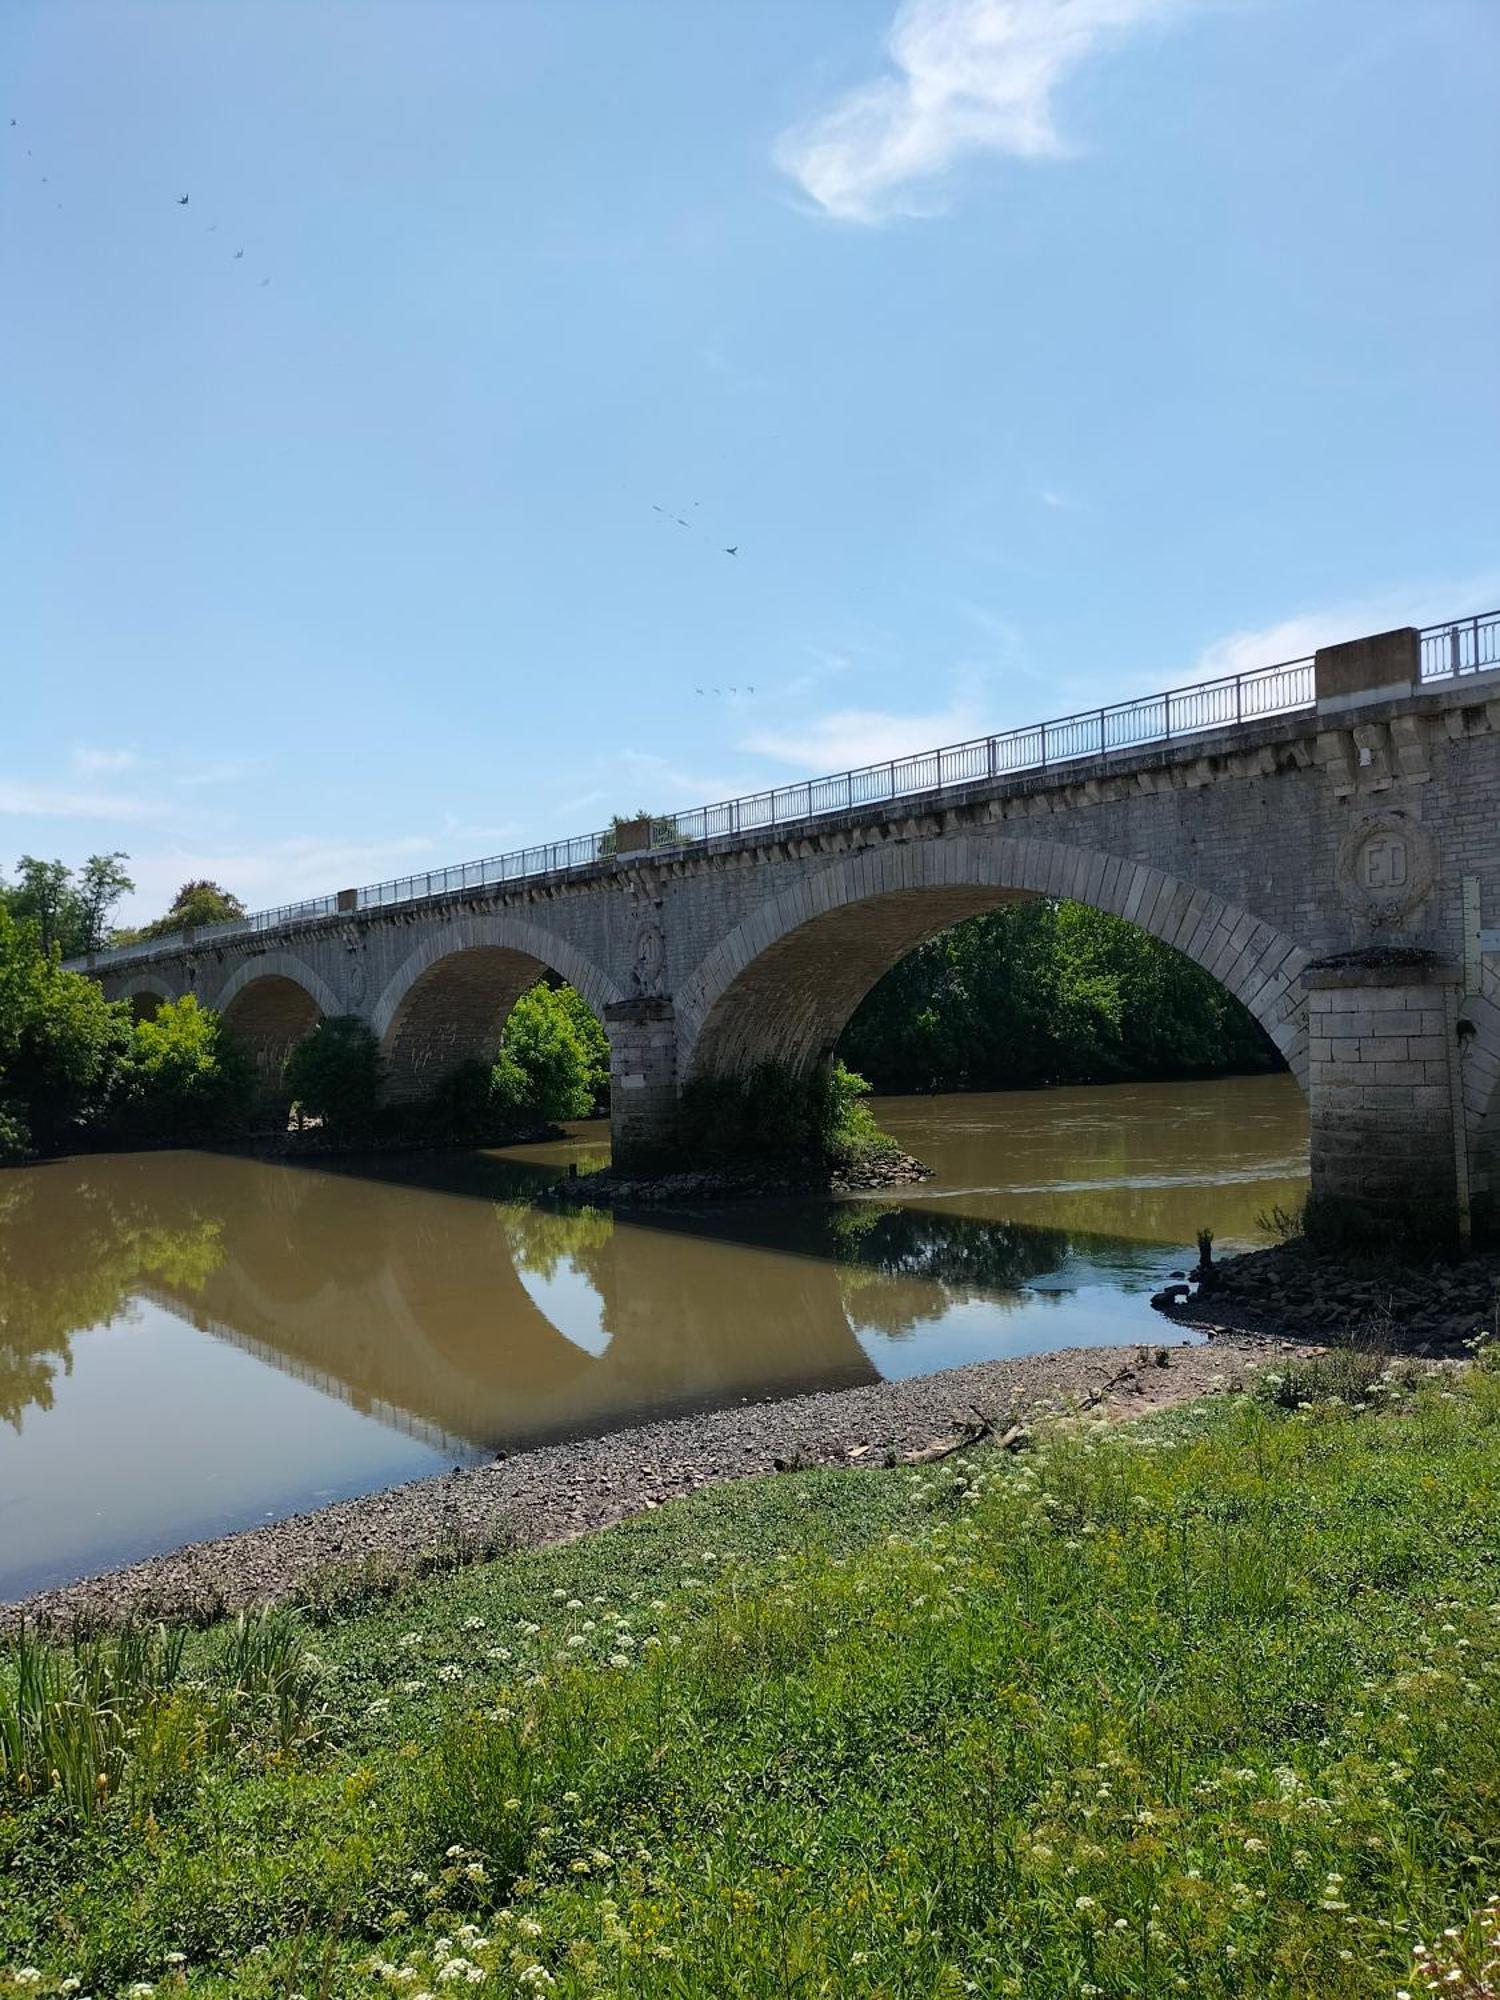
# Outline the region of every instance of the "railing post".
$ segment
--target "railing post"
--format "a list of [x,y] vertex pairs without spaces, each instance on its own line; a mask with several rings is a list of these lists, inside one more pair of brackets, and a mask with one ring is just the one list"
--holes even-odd
[[1100,755],[1105,754],[1106,748],[1106,711],[1102,706],[1099,715]]
[[1235,719],[1237,724],[1242,721],[1242,677],[1239,673],[1235,675]]
[[995,736],[991,736],[987,741],[987,767],[989,779],[995,779],[997,766],[997,748]]

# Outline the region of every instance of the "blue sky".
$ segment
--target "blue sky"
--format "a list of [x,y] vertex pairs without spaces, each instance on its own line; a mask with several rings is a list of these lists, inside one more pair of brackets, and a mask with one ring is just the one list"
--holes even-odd
[[1491,607],[1499,599],[1500,9],[1493,0],[678,0],[5,0],[0,29],[0,859],[126,848],[150,915],[185,875],[213,873],[255,906],[591,828],[641,804],[665,810],[1302,651],[1319,639]]

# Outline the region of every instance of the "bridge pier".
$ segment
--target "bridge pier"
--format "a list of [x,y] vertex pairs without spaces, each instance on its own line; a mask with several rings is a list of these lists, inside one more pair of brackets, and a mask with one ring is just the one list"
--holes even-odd
[[603,1016],[611,1050],[611,1158],[617,1166],[662,1159],[675,1145],[678,1107],[677,1040],[674,1005],[668,997],[643,997],[606,1005]]
[[1310,1223],[1337,1235],[1347,1229],[1416,1242],[1467,1240],[1469,1232],[1467,1137],[1457,1064],[1460,974],[1427,953],[1388,951],[1358,953],[1310,967],[1307,972],[1309,1051]]

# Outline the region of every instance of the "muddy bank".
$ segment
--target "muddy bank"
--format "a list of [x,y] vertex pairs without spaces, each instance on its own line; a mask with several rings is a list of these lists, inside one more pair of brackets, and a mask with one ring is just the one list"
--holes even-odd
[[367,1563],[416,1568],[444,1551],[539,1545],[603,1527],[707,1485],[797,1466],[881,1463],[951,1438],[982,1419],[999,1435],[1011,1424],[1074,1410],[1120,1419],[1241,1386],[1257,1369],[1293,1349],[1287,1344],[1233,1337],[1200,1344],[1080,1349],[994,1361],[907,1380],[739,1405],[552,1446],[338,1503],[226,1538],[194,1545],[0,1607],[0,1620],[105,1621],[129,1615],[207,1617],[227,1609],[285,1599],[338,1568]]
[[851,1162],[836,1164],[804,1159],[755,1159],[662,1173],[642,1173],[608,1167],[586,1175],[575,1175],[554,1184],[537,1199],[550,1205],[586,1205],[607,1208],[798,1195],[841,1195],[915,1184],[931,1178],[933,1170],[909,1154],[893,1149],[875,1152]]
[[1363,1338],[1393,1350],[1416,1354],[1461,1355],[1475,1335],[1496,1334],[1500,1299],[1500,1254],[1475,1256],[1451,1263],[1401,1264],[1355,1263],[1321,1255],[1300,1240],[1217,1262],[1191,1295],[1158,1307],[1177,1325],[1272,1334],[1289,1338]]

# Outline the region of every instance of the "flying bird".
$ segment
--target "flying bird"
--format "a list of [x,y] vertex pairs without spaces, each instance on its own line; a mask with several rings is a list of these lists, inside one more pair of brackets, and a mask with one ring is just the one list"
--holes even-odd
[[242,260],[245,254],[242,248],[234,253],[234,260],[237,261]]
[[260,286],[263,288],[269,286],[271,281],[268,276],[260,281]]
[[190,198],[189,194],[185,193],[177,198],[177,205],[184,206],[188,205]]
[[706,691],[700,687],[695,689],[695,694],[701,697]]
[[724,548],[724,553],[732,557],[737,557],[739,545]]

